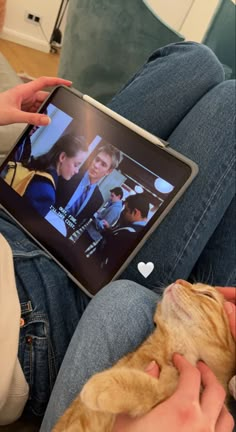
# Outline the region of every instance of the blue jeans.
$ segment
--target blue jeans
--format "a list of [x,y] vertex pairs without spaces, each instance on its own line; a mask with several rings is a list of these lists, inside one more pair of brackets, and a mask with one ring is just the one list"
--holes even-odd
[[[236,280],[235,267],[235,238],[232,234],[236,227],[231,222],[229,230],[222,219],[233,198],[229,212],[228,220],[235,215],[235,141],[234,111],[235,105],[235,81],[223,81],[223,70],[215,56],[207,47],[193,43],[182,42],[159,49],[120,93],[111,102],[110,107],[154,134],[169,141],[171,147],[195,161],[199,166],[199,174],[182,198],[136,256],[122,276],[143,284],[143,279],[137,270],[137,262],[153,260],[156,268],[145,282],[146,286],[152,289],[157,286],[162,286],[179,278],[188,279],[199,258],[197,275],[199,279],[220,285],[234,284]],[[221,251],[218,257],[214,252],[205,263],[205,255],[202,263],[201,255],[206,245],[210,251],[217,246],[214,233],[218,225],[222,223],[220,244],[224,249],[224,265],[221,264]],[[231,236],[226,232],[231,230]]]
[[[110,366],[124,354],[136,348],[153,330],[152,316],[157,302],[165,285],[179,277],[206,282],[217,285],[236,285],[235,216],[235,138],[234,134],[235,100],[235,81],[224,82],[222,67],[212,52],[206,47],[193,43],[178,43],[159,49],[110,103],[110,107],[151,132],[169,141],[171,146],[195,161],[199,164],[199,174],[188,190],[140,251],[125,271],[122,276],[130,280],[120,280],[112,283],[99,292],[88,306],[79,323],[72,339],[55,384],[41,428],[42,432],[49,432],[58,418],[78,393],[83,385],[92,374]],[[152,260],[155,264],[155,269],[145,282],[137,270],[137,262]]]
[[[199,164],[200,171],[193,183],[121,276],[134,281],[118,281],[105,288],[93,299],[85,311],[89,300],[43,252],[8,218],[1,216],[0,229],[13,248],[17,284],[20,299],[26,309],[22,309],[28,321],[22,329],[19,356],[22,366],[31,387],[31,394],[28,406],[34,413],[42,414],[61,362],[75,328],[75,332],[53,391],[42,427],[43,432],[50,431],[57,418],[65,409],[91,374],[109,365],[126,352],[136,347],[152,329],[152,316],[154,308],[164,285],[177,278],[194,278],[197,274],[203,280],[222,285],[235,284],[235,244],[233,235],[235,199],[234,176],[234,138],[233,115],[235,85],[233,81],[223,82],[223,69],[213,53],[207,48],[194,43],[180,43],[159,49],[111,102],[110,107],[150,131],[169,141],[170,145]],[[145,281],[137,270],[137,261],[151,261],[155,262],[155,270],[145,282],[150,291],[141,286]],[[39,342],[45,343],[45,352]],[[230,225],[231,235],[227,236]],[[212,249],[216,245],[218,250]]]
[[26,378],[30,387],[30,394],[27,409],[36,415],[43,416],[46,406],[62,361],[71,338],[85,308],[89,301],[88,297],[75,286],[62,269],[51,260],[46,253],[39,248],[5,213],[0,211],[0,231],[8,241],[13,251],[15,274],[18,293],[21,305],[21,314],[25,324],[20,330],[20,339],[18,355]]

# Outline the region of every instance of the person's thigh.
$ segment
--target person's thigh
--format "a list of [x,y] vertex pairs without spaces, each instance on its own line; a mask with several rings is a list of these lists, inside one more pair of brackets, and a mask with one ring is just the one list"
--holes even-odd
[[79,320],[89,300],[67,276],[65,272],[41,249],[4,213],[0,211],[0,231],[9,243],[13,253],[15,275],[17,288],[21,309],[22,325],[20,329],[18,356],[23,370],[30,387],[30,397],[26,408],[37,415],[43,415],[60,366],[70,341]]
[[181,42],[163,47],[157,50],[134,76],[125,85],[120,92],[117,93],[108,106],[115,111],[152,133],[164,139],[168,139],[170,135],[195,104],[213,87],[223,81],[224,77],[223,67],[213,52],[206,46],[193,42]]
[[[169,138],[170,146],[187,156],[199,165],[199,173],[189,188],[153,234],[151,236],[131,263],[123,273],[121,278],[128,278],[140,283],[145,282],[137,270],[137,264],[141,261],[153,261],[156,267],[144,284],[154,290],[156,286],[165,285],[178,278],[188,278],[198,258],[223,216],[235,194],[235,127],[234,123],[235,113],[235,81],[226,81],[216,86],[200,99],[179,124]],[[227,280],[227,275],[224,274],[224,268],[222,264],[222,280]],[[212,280],[212,283],[219,284],[218,280]]]
[[205,247],[191,273],[190,279],[193,281],[200,281],[214,285],[215,284],[222,286],[236,286],[236,196],[234,196],[223,218]]
[[[168,45],[159,49],[151,56],[149,60],[112,100],[109,106],[116,111],[151,132],[169,141],[171,146],[198,163],[200,170],[198,177],[188,191],[149,240],[121,277],[130,278],[153,289],[157,286],[164,285],[176,277],[188,277],[204,246],[219,222],[232,196],[228,196],[228,191],[224,195],[228,198],[226,204],[216,197],[217,207],[217,218],[213,220],[212,228],[207,224],[205,233],[198,229],[202,211],[211,217],[208,212],[207,201],[214,192],[211,193],[212,183],[217,186],[218,168],[221,163],[221,154],[225,145],[225,158],[233,158],[233,109],[234,105],[232,83],[231,85],[232,97],[228,97],[228,91],[217,87],[222,81],[224,76],[222,66],[211,50],[204,45],[189,42]],[[146,281],[137,271],[137,262],[151,260],[155,263],[155,270]],[[197,237],[195,244],[189,240]],[[210,92],[214,87],[218,88],[214,92]],[[222,109],[222,101],[225,97],[224,105]]]
[[153,316],[159,296],[149,290],[130,281],[117,281],[112,283],[99,292],[90,303],[84,313],[78,325],[66,354],[50,399],[41,428],[41,432],[49,432],[59,417],[65,410],[80,391],[83,385],[91,375],[104,369],[109,367],[125,354],[135,349],[152,331],[154,327],[153,322]]

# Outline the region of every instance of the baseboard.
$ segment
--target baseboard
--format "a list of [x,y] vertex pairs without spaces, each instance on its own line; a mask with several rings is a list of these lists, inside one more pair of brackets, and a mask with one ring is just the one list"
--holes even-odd
[[11,29],[4,27],[3,26],[3,30],[0,34],[0,38],[16,43],[22,45],[44,52],[49,53],[50,51],[50,47],[48,43],[46,41],[35,38],[27,35],[23,33],[17,32]]

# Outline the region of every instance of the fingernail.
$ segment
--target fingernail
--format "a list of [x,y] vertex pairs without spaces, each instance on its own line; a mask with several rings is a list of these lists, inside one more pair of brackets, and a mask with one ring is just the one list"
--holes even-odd
[[230,315],[233,311],[233,305],[229,302],[225,302],[224,307],[227,314]]
[[51,118],[47,116],[41,116],[40,120],[40,124],[43,125],[47,125],[51,123]]
[[153,369],[156,364],[156,363],[154,360],[152,361],[151,362],[146,369],[147,372],[149,372]]
[[229,387],[230,393],[234,398],[236,401],[236,376],[235,376],[232,378],[231,379],[229,383]]
[[173,357],[181,358],[182,357],[181,354],[180,354],[176,352],[174,354],[173,352]]
[[199,360],[198,362],[197,360],[197,366],[200,365],[201,366],[202,365],[206,365],[206,364],[203,360]]

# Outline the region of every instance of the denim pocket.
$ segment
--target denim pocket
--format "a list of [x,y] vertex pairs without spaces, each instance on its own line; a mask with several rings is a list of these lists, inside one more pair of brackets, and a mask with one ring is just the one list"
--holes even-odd
[[[42,416],[46,408],[56,377],[56,369],[54,361],[54,355],[50,340],[48,328],[49,328],[47,317],[43,314],[22,310],[22,318],[23,325],[20,332],[20,339],[18,356],[25,376],[30,388],[29,399],[26,407],[37,416]],[[30,302],[26,303],[29,307]]]

